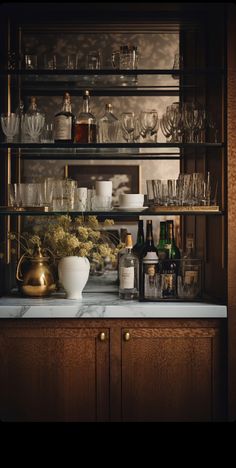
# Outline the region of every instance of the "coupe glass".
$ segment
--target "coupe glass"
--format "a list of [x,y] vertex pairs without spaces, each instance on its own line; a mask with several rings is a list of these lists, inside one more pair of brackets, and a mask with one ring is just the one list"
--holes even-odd
[[8,114],[1,114],[1,123],[2,129],[6,137],[6,141],[8,142],[12,142],[13,141],[13,137],[18,133],[19,127],[19,116],[15,113],[12,113]]

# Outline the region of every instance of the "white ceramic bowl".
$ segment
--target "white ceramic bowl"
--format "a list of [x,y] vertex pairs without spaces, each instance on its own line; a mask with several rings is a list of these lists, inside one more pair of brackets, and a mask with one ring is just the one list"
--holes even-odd
[[137,208],[142,207],[144,202],[144,195],[142,194],[121,194],[119,197],[119,203],[120,207],[124,207]]

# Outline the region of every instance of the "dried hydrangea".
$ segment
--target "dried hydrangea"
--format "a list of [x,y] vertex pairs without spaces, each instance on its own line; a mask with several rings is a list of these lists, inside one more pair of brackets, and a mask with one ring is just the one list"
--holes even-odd
[[26,249],[30,250],[30,245],[39,245],[45,249],[50,249],[55,257],[59,259],[63,257],[72,255],[85,256],[91,261],[101,265],[109,261],[115,264],[119,248],[114,245],[105,227],[113,225],[115,221],[107,219],[102,223],[99,222],[96,216],[87,216],[89,217],[80,216],[73,218],[68,215],[52,217],[32,217],[28,218],[27,230],[24,234],[24,238]]

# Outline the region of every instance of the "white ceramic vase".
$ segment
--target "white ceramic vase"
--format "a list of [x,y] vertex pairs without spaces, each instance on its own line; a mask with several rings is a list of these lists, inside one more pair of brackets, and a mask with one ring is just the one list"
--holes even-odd
[[71,256],[62,258],[59,262],[58,267],[59,280],[62,285],[66,291],[68,299],[82,299],[82,292],[88,280],[90,268],[90,264],[89,260],[85,257]]

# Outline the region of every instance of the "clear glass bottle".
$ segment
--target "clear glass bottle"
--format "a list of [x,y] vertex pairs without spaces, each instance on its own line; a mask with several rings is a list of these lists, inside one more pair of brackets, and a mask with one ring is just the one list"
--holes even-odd
[[152,220],[147,220],[146,231],[146,240],[143,248],[141,253],[140,264],[140,300],[153,300],[158,298],[160,294],[160,289],[159,284],[160,280],[159,271],[159,264],[158,253],[153,240]]
[[97,143],[97,125],[96,120],[94,116],[90,111],[89,106],[90,95],[88,90],[85,90],[83,97],[83,110],[79,114],[76,120],[75,129],[76,127],[75,134],[75,141],[78,143]]
[[139,263],[137,258],[132,252],[133,243],[132,240],[132,236],[129,232],[126,237],[126,251],[124,255],[120,258],[119,269],[119,276],[120,280],[119,291],[119,298],[127,300],[133,300],[138,298],[138,273]]
[[74,141],[75,125],[75,117],[72,111],[71,100],[70,95],[67,91],[64,95],[63,100],[61,111],[54,115],[54,141],[59,142],[70,143]]
[[201,259],[196,256],[194,244],[194,238],[193,234],[188,234],[186,240],[186,250],[180,263],[180,269],[178,279],[178,297],[186,299],[193,299],[201,295],[201,281],[202,263]]
[[105,113],[103,117],[99,120],[98,130],[99,138],[99,142],[102,143],[115,143],[118,141],[119,123],[119,119],[113,114],[112,109],[112,104],[106,104],[105,109]]

